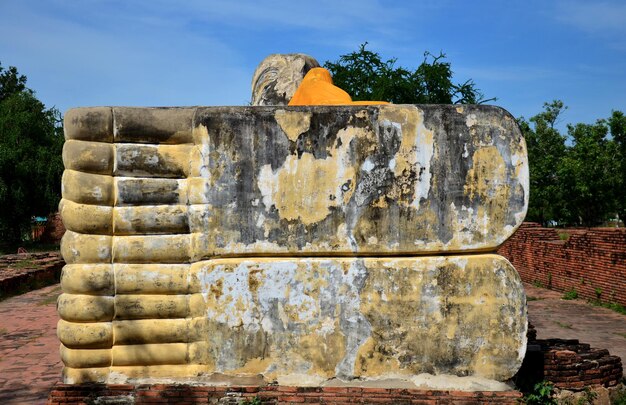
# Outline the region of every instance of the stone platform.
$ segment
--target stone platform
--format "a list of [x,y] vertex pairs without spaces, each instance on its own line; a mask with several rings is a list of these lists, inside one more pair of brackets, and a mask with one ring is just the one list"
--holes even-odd
[[475,392],[377,388],[345,387],[316,387],[270,386],[257,387],[247,386],[201,386],[156,384],[156,385],[105,385],[92,384],[76,385],[56,384],[49,397],[48,405],[63,405],[83,402],[88,403],[127,404],[231,404],[235,405],[243,402],[263,404],[291,404],[314,403],[339,405],[385,403],[398,405],[411,404],[433,405],[454,404],[476,405],[487,404],[519,404],[522,394],[516,391],[479,391]]

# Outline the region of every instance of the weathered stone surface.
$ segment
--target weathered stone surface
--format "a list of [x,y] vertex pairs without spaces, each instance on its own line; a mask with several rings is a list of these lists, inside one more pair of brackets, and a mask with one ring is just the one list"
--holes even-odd
[[165,144],[177,144],[192,143],[192,122],[195,112],[195,108],[145,108],[123,107],[113,107],[114,123],[114,136],[115,142],[134,143]]
[[514,119],[502,109],[485,106],[389,106],[371,107],[247,108],[200,108],[196,116],[194,132],[201,149],[204,170],[201,183],[190,183],[189,196],[191,204],[206,203],[209,208],[205,217],[207,242],[198,253],[207,257],[218,255],[285,254],[415,254],[488,250],[495,248],[511,235],[524,218],[528,199],[528,168],[525,143]]
[[87,204],[81,204],[65,199],[61,199],[59,206],[59,211],[62,216],[64,225],[66,229],[71,231],[88,234],[94,234],[111,235],[113,226],[113,208],[108,206],[103,206]]
[[111,349],[71,349],[61,345],[60,353],[62,361],[69,367],[84,368],[109,367],[112,360]]
[[318,62],[310,56],[303,54],[273,54],[264,59],[255,70],[252,82],[252,93],[251,104],[255,106],[282,105],[287,105],[306,74],[310,69],[320,66]]
[[67,264],[82,263],[88,264],[93,263],[111,263],[111,246],[112,236],[98,235],[80,234],[69,230],[65,232],[62,239],[60,248],[62,256]]
[[190,265],[186,264],[114,264],[115,278],[115,288],[118,294],[186,294],[200,291],[198,284],[189,280],[189,273]]
[[184,343],[189,342],[192,319],[178,318],[176,319],[155,319],[133,320],[118,321],[113,324],[113,331],[115,338],[115,344],[137,344],[160,343]]
[[188,343],[163,343],[161,344],[127,345],[114,346],[112,349],[112,366],[135,366],[139,365],[143,366],[154,365],[166,365],[187,364]]
[[248,381],[306,385],[322,384],[336,377],[349,382],[401,378],[419,386],[425,379],[468,378],[505,380],[516,372],[525,348],[526,317],[523,291],[517,274],[506,260],[496,255],[473,254],[493,250],[522,222],[528,199],[528,166],[524,141],[512,117],[500,108],[480,106],[426,106],[390,105],[337,107],[207,107],[167,109],[115,108],[77,109],[66,114],[62,214],[67,227],[61,249],[67,264],[63,273],[58,326],[66,382],[114,382],[183,379],[213,383]]
[[112,247],[113,255],[113,261],[117,263],[185,263],[190,261],[190,249],[191,239],[189,234],[173,234],[171,235],[153,235],[131,236],[117,236],[113,238],[113,243]]
[[61,278],[61,286],[64,293],[75,294],[110,295],[114,295],[118,283],[114,278],[113,269],[113,265],[109,264],[69,264],[63,267]]
[[57,308],[61,319],[73,322],[94,322],[109,321],[113,319],[116,314],[116,309],[114,303],[117,297],[105,296],[70,294],[64,293],[59,296],[57,303]]
[[111,107],[86,107],[78,109],[69,109],[64,116],[64,132],[66,140],[78,140],[104,142],[113,142],[113,115]]
[[184,318],[190,316],[189,299],[189,295],[127,295],[119,294],[115,296],[115,319],[154,319],[177,318]]
[[71,139],[66,141],[63,148],[62,157],[65,168],[88,173],[97,174],[112,175],[113,171],[114,151],[114,145],[100,142],[89,142]]
[[187,180],[181,179],[149,178],[133,178],[115,177],[116,191],[116,206],[133,205],[154,205],[183,204],[187,204]]
[[110,367],[94,368],[72,368],[68,366],[63,368],[62,375],[64,381],[69,384],[77,384],[93,382],[103,382],[107,381],[110,373]]
[[342,378],[388,378],[426,373],[436,374],[473,375],[502,380],[510,378],[519,368],[525,351],[526,315],[524,290],[518,275],[505,258],[494,255],[413,258],[225,259],[193,264],[202,267],[206,306],[209,371],[230,374],[261,374],[270,380],[300,374],[303,383],[318,383],[335,376]]
[[116,235],[157,234],[180,234],[189,232],[187,206],[183,205],[161,205],[157,206],[150,206],[116,207],[113,218],[113,228]]
[[62,177],[62,198],[78,203],[109,206],[113,206],[114,200],[113,177],[104,175],[92,174],[71,170],[65,170]]
[[68,348],[85,349],[96,349],[109,348],[113,345],[112,322],[96,322],[84,323],[68,322],[62,319],[57,323],[57,334],[62,344]]
[[189,170],[191,145],[163,145],[119,144],[115,147],[116,153],[116,159],[115,176],[144,177],[179,178],[186,178]]

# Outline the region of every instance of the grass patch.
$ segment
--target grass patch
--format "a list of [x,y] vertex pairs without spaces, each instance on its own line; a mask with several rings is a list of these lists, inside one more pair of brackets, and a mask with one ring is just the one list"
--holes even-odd
[[527,296],[527,301],[537,301],[542,300],[545,298],[541,298],[532,296]]
[[564,323],[559,321],[554,321],[554,323],[563,328],[568,329],[573,329],[572,324],[568,323]]
[[563,232],[562,233],[558,233],[559,239],[563,241],[567,241],[570,237],[571,236],[567,233]]
[[26,259],[15,262],[8,266],[8,268],[22,269],[27,268],[34,267],[35,265],[34,261],[30,259]]
[[41,306],[49,305],[52,304],[56,304],[59,295],[60,295],[61,291],[61,287],[59,286],[50,291],[50,296],[47,297],[39,301],[38,301],[36,305]]
[[530,391],[525,393],[522,402],[528,405],[559,405],[555,397],[554,386],[551,382],[547,381],[542,381],[535,384]]
[[536,280],[535,281],[534,280],[532,284],[534,287],[541,288],[545,288],[545,286],[541,281],[537,280]]
[[260,405],[262,404],[261,399],[257,396],[254,397],[250,399],[247,399],[242,402],[240,402],[240,405]]
[[626,339],[626,333],[614,332],[614,334],[622,337]]
[[0,328],[0,336],[6,335],[5,334],[9,331],[5,328]]
[[15,254],[18,248],[20,247],[24,248],[27,252],[31,253],[40,252],[45,252],[60,251],[60,244],[49,243],[29,242],[27,241],[17,246],[5,246],[7,245],[0,246],[0,254]]
[[576,299],[578,298],[578,294],[576,290],[574,289],[572,289],[568,291],[563,294],[562,299],[567,300],[571,300]]
[[615,397],[613,398],[611,403],[614,405],[626,405],[626,390],[624,390]]
[[614,302],[603,302],[599,300],[591,300],[588,302],[595,306],[603,307],[614,311],[623,315],[626,315],[626,307],[618,303]]

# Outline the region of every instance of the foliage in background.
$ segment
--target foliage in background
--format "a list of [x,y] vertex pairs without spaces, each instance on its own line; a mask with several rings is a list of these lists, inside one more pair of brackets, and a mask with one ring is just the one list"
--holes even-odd
[[522,117],[518,121],[526,139],[528,149],[530,169],[530,199],[527,220],[539,222],[544,225],[597,226],[615,218],[617,213],[622,221],[626,219],[626,118],[622,112],[614,111],[609,119],[599,119],[593,124],[583,124],[567,125],[567,135],[562,134],[554,127],[562,113],[566,108],[561,100],[544,104],[544,111],[527,121]]
[[61,157],[63,138],[60,113],[54,108],[48,109],[35,97],[35,93],[26,86],[26,77],[19,74],[15,66],[4,69],[0,63],[0,208],[0,237],[3,243],[17,244],[30,229],[32,216],[46,216],[50,213],[56,211],[60,196],[60,180],[63,168]]
[[554,397],[554,387],[552,383],[548,381],[542,381],[534,384],[532,391],[523,396],[523,400],[525,404],[532,405],[558,405],[557,401]]
[[472,80],[459,84],[452,83],[453,74],[450,63],[445,61],[445,54],[441,53],[437,56],[428,52],[424,53],[424,59],[415,71],[396,66],[397,58],[383,61],[378,53],[366,50],[367,42],[360,46],[359,50],[342,56],[335,62],[326,61],[323,66],[329,70],[333,77],[334,84],[349,93],[355,101],[369,100],[388,101],[397,104],[477,104],[495,100],[495,98],[485,99]]

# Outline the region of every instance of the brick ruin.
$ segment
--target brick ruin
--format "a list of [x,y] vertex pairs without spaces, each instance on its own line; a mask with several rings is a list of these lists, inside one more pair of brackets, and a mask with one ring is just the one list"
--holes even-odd
[[606,302],[614,302],[626,306],[626,228],[559,229],[542,227],[535,223],[523,223],[521,227],[498,249],[498,253],[506,257],[515,267],[525,282],[538,284],[548,288],[563,292],[575,290],[581,298]]

